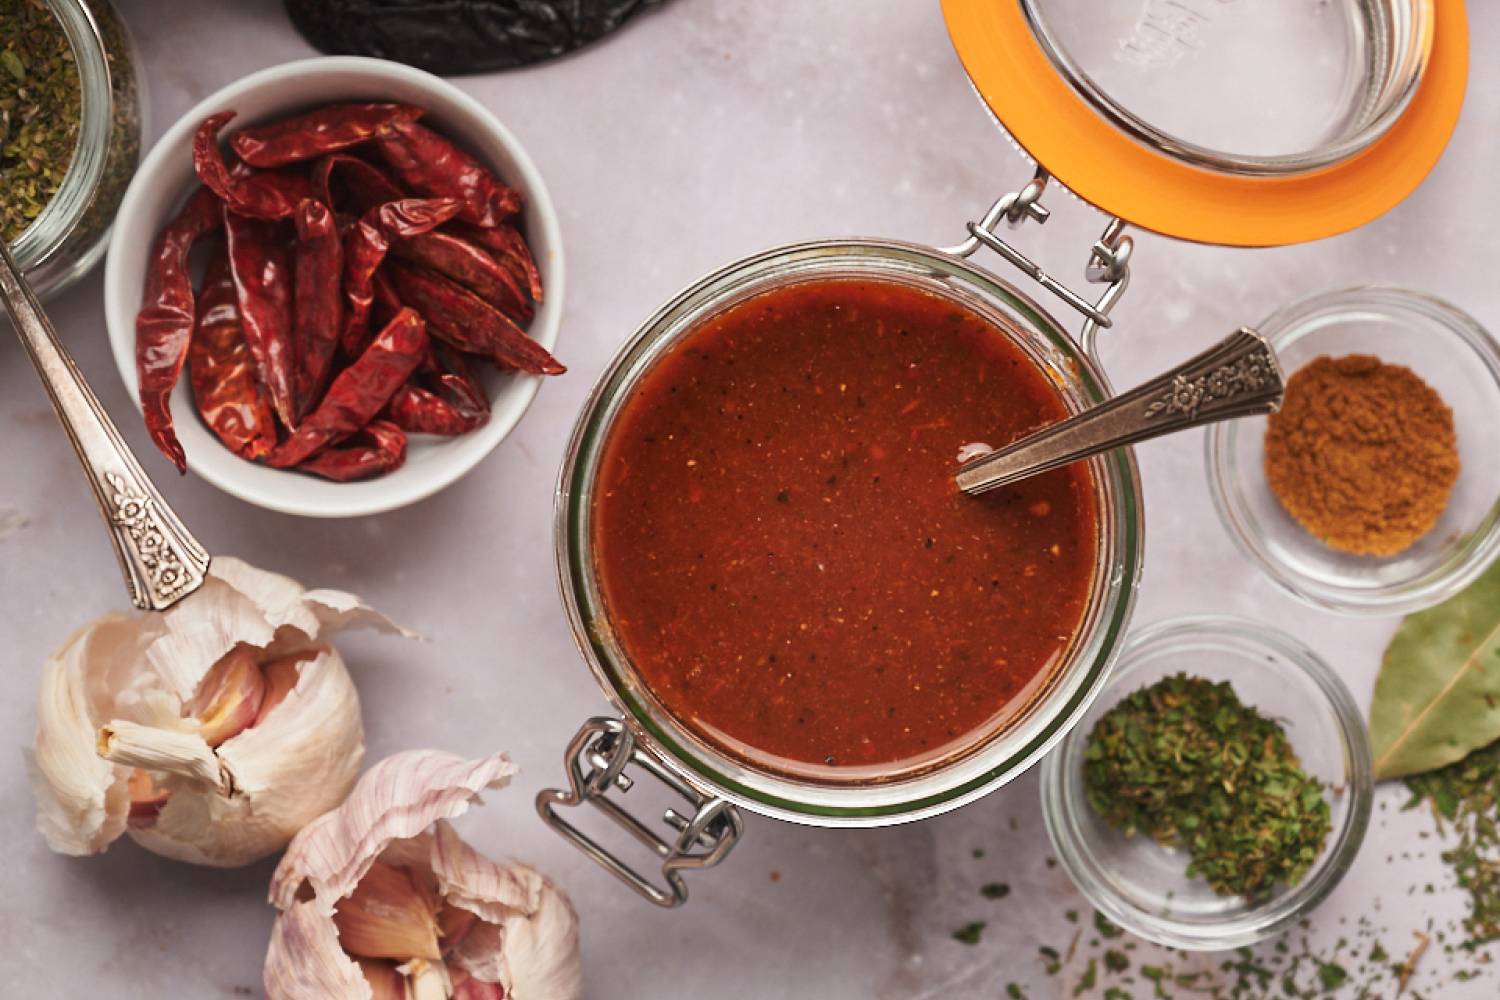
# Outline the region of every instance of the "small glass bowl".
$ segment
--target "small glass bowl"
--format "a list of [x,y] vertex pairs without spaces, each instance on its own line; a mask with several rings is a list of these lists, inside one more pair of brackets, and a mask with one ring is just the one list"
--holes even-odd
[[1412,369],[1452,407],[1462,468],[1447,505],[1434,528],[1407,549],[1390,557],[1352,555],[1326,546],[1295,522],[1272,493],[1263,469],[1266,417],[1223,422],[1209,429],[1206,455],[1210,487],[1219,513],[1235,543],[1279,585],[1314,606],[1351,614],[1405,614],[1439,603],[1472,582],[1500,551],[1500,420],[1500,344],[1472,318],[1440,299],[1402,289],[1370,286],[1322,294],[1289,305],[1266,320],[1258,329],[1271,342],[1287,377],[1316,357],[1363,353]]
[[[1042,811],[1049,836],[1064,869],[1092,904],[1112,921],[1142,938],[1173,948],[1208,951],[1248,946],[1285,930],[1304,917],[1332,891],[1352,863],[1369,824],[1373,795],[1372,755],[1361,714],[1346,686],[1327,664],[1298,641],[1264,624],[1226,616],[1191,616],[1154,624],[1130,636],[1111,679],[1082,721],[1041,764]],[[1278,885],[1266,899],[1217,896],[1202,879],[1186,877],[1187,852],[1163,848],[1144,834],[1128,838],[1097,816],[1085,799],[1083,765],[1090,736],[1097,720],[1128,694],[1178,672],[1215,681],[1229,681],[1242,701],[1282,724],[1303,767],[1325,784],[1333,823],[1320,857],[1296,886]]]

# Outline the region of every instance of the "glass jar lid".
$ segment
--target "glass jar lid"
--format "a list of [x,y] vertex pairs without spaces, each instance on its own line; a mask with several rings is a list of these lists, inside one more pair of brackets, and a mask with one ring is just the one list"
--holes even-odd
[[1321,238],[1368,222],[1404,199],[1436,163],[1457,121],[1467,77],[1467,24],[1462,0],[1438,4],[1430,0],[1153,0],[1127,5],[1064,0],[942,0],[950,34],[974,86],[998,121],[1039,165],[1090,203],[1135,225],[1177,238],[1224,245],[1274,245]]

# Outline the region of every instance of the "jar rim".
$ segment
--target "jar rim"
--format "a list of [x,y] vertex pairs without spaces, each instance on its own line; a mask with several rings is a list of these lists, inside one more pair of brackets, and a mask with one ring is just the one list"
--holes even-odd
[[96,17],[84,0],[45,0],[48,10],[57,18],[72,48],[80,86],[80,123],[72,157],[56,192],[33,221],[9,247],[24,274],[48,262],[83,220],[105,175],[114,101],[106,44]]
[[680,777],[756,813],[819,826],[876,826],[934,815],[971,801],[1023,772],[1054,744],[1080,716],[1100,688],[1125,632],[1140,572],[1143,523],[1137,466],[1128,450],[1099,457],[1093,469],[1100,517],[1094,589],[1068,657],[1021,716],[950,757],[908,776],[829,783],[791,776],[721,751],[666,712],[632,670],[613,635],[594,574],[590,522],[593,487],[604,442],[632,388],[663,351],[715,312],[756,293],[799,278],[840,277],[839,268],[853,268],[866,277],[896,279],[922,273],[959,284],[975,297],[987,293],[1006,306],[1011,323],[1031,337],[1047,340],[1070,371],[1047,370],[1050,377],[1069,380],[1064,390],[1078,395],[1069,406],[1091,405],[1109,396],[1109,382],[1050,316],[1013,286],[964,260],[924,246],[894,241],[847,239],[781,246],[727,265],[680,292],[629,338],[600,376],[579,414],[559,475],[555,508],[555,551],[560,592],[576,642],[597,683],[644,744]]

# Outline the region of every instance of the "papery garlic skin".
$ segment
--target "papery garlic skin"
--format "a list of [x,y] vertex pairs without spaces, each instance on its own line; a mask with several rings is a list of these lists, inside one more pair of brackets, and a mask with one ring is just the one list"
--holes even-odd
[[[364,748],[358,696],[341,656],[322,639],[343,626],[361,624],[409,635],[347,593],[307,590],[286,577],[259,570],[231,557],[216,557],[204,587],[165,613],[133,617],[110,615],[77,632],[44,666],[35,743],[29,762],[40,830],[53,850],[78,856],[99,853],[124,832],[155,853],[206,866],[240,866],[280,850],[301,827],[342,800],[357,776]],[[281,702],[263,713],[229,712],[237,726],[206,728],[184,714],[214,664],[239,645],[254,647],[265,661],[295,656],[296,683],[286,690],[287,669],[279,670]],[[169,797],[147,820],[130,824],[130,778],[140,766]],[[212,748],[203,735],[216,739],[252,723]]]
[[[464,812],[481,791],[506,785],[516,770],[504,754],[470,762],[438,751],[407,751],[377,763],[359,782],[343,805],[310,824],[294,839],[274,874],[269,898],[281,911],[266,959],[264,981],[268,1000],[367,1000],[374,994],[354,958],[340,950],[336,957],[327,948],[328,933],[337,941],[333,915],[339,901],[353,894],[373,865],[407,870],[421,892],[436,893],[441,925],[460,940],[441,940],[443,962],[426,964],[418,958],[402,965],[408,998],[442,997],[460,1000],[575,1000],[583,994],[576,915],[563,893],[528,865],[494,862],[466,844],[447,821]],[[329,969],[340,962],[362,976],[359,984],[328,990]],[[314,933],[306,925],[315,918],[327,921],[327,934]],[[452,909],[466,911],[473,919],[457,919]]]

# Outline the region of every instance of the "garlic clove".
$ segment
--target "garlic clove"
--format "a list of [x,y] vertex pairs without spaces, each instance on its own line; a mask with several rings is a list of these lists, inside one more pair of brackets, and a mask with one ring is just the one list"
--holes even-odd
[[393,962],[381,960],[358,959],[357,964],[372,992],[372,1000],[408,1000],[405,976],[399,972]]
[[360,968],[345,955],[339,944],[338,933],[332,922],[311,901],[297,904],[279,915],[273,927],[263,974],[263,983],[268,1000],[374,1000],[375,994]]
[[37,812],[37,825],[51,850],[80,857],[100,852],[125,831],[129,812],[128,780],[130,771],[100,759],[96,752],[97,712],[100,690],[126,676],[142,656],[145,646],[156,637],[157,629],[143,630],[130,618],[112,613],[74,633],[45,663],[41,680],[34,748],[25,756]]
[[500,985],[477,980],[461,969],[449,970],[453,988],[452,1000],[506,1000],[506,993]]
[[136,768],[130,772],[127,785],[130,802],[128,817],[128,824],[134,826],[149,825],[155,822],[161,808],[170,796],[171,790],[156,784],[150,773],[140,768]]
[[352,892],[362,875],[391,841],[414,838],[438,820],[460,816],[482,789],[503,787],[517,770],[505,753],[469,762],[453,754],[432,750],[415,750],[394,754],[371,767],[342,805],[308,824],[294,839],[272,877],[270,901],[283,910],[294,902],[304,882],[311,886],[316,901],[330,914],[336,901]]
[[429,962],[421,959],[417,959],[399,968],[406,973],[406,982],[408,994],[411,1000],[449,1000],[452,994],[452,989],[447,970],[441,962]]
[[[577,916],[567,898],[548,880],[528,866],[515,862],[513,866],[521,878],[535,882],[537,905],[533,911],[512,913],[502,923],[502,945],[500,953],[504,963],[504,974],[489,978],[506,986],[504,996],[516,1000],[545,1000],[549,998],[580,997],[583,991],[582,967],[578,947]],[[468,970],[478,975],[476,963],[471,963]]]
[[408,871],[376,861],[368,870],[350,895],[338,901],[333,916],[343,951],[357,958],[381,958],[405,961],[415,958],[437,961],[441,959],[434,901],[415,884]]
[[216,747],[251,726],[259,713],[266,690],[266,678],[260,666],[258,652],[253,648],[242,644],[236,646],[218,661],[200,681],[194,695],[184,706],[184,712],[198,722],[200,735],[210,747]]
[[125,720],[114,720],[98,729],[95,748],[100,757],[116,764],[179,777],[189,783],[229,794],[229,781],[212,750],[199,734],[143,725]]
[[296,686],[300,673],[300,664],[306,655],[301,654],[279,658],[266,664],[262,668],[265,678],[265,692],[258,711],[250,726],[260,725],[272,711],[280,705]]
[[473,930],[479,919],[476,914],[445,901],[439,910],[437,916],[442,951],[445,957],[461,944],[465,937]]
[[578,949],[577,917],[568,900],[552,883],[529,866],[514,861],[508,865],[515,879],[527,886],[526,897],[532,901],[527,909],[505,910],[496,920],[482,919],[449,956],[449,964],[481,980],[501,984],[505,997],[517,1000],[540,1000],[555,997],[577,997],[582,995],[582,969]]

